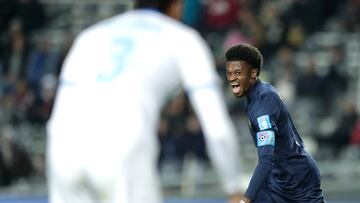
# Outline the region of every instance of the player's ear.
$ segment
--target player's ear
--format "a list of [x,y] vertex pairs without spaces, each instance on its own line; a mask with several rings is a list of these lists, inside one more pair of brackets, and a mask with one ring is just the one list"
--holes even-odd
[[251,79],[256,79],[258,75],[259,70],[256,68],[255,68],[251,70]]

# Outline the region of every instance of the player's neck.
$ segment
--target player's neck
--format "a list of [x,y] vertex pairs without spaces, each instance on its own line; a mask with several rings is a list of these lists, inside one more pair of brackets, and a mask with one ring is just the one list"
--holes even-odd
[[247,100],[251,99],[251,97],[252,93],[257,85],[257,84],[261,82],[260,79],[257,78],[251,81],[250,82],[250,86],[247,93],[246,92],[246,96]]

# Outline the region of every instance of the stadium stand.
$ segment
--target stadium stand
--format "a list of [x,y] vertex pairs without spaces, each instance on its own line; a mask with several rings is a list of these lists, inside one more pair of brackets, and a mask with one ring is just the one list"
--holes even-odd
[[[223,52],[230,45],[237,42],[247,42],[258,46],[265,56],[264,72],[262,79],[275,85],[293,113],[293,117],[305,141],[306,146],[318,161],[322,174],[325,195],[332,198],[349,198],[355,200],[360,200],[360,129],[359,111],[360,107],[360,5],[358,0],[280,1],[254,0],[245,1],[227,0],[185,0],[187,6],[192,6],[197,15],[187,12],[184,21],[200,31],[211,47],[218,67],[219,74],[225,79]],[[56,92],[57,80],[61,65],[74,38],[82,29],[97,21],[131,9],[132,1],[100,0],[5,0],[0,2],[0,166],[0,195],[46,195],[46,170],[45,166],[46,136],[44,126],[51,113],[52,103]],[[198,122],[188,104],[186,94],[181,94],[169,103],[164,111],[159,129],[159,141],[162,146],[159,161],[159,169],[162,177],[165,194],[172,197],[201,198],[222,198],[223,194],[218,189],[218,179],[207,159],[206,148]],[[244,100],[235,100],[228,91],[226,95],[231,114],[238,129],[245,175],[244,186],[246,186],[257,160],[247,124]],[[186,140],[190,136],[197,136],[196,141],[190,143]]]

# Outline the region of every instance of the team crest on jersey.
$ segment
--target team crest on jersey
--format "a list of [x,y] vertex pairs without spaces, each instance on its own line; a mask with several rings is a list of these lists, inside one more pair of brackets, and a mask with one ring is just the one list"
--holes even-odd
[[263,131],[259,132],[256,134],[257,140],[257,146],[272,145],[274,146],[275,144],[275,135],[274,131],[269,130],[267,131]]
[[258,125],[260,130],[264,130],[269,129],[272,127],[270,120],[269,115],[263,115],[265,116],[261,116],[257,118]]

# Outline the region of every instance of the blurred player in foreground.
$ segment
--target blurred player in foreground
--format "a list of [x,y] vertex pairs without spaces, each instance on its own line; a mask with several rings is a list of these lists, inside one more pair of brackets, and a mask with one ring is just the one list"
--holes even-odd
[[64,64],[60,78],[60,83],[52,116],[48,124],[48,158],[49,198],[51,203],[85,203],[89,202],[102,203],[162,203],[161,189],[156,165],[158,154],[157,131],[160,111],[163,105],[183,86],[187,92],[205,133],[210,156],[215,167],[218,171],[225,190],[229,195],[231,202],[239,202],[240,196],[239,150],[235,134],[235,129],[230,120],[222,95],[220,81],[216,72],[211,54],[206,44],[197,32],[178,21],[182,10],[182,2],[178,0],[138,0],[136,4],[136,9],[98,23],[82,32],[75,41]]
[[225,52],[226,64],[226,72],[228,83],[232,87],[233,93],[236,97],[246,96],[248,105],[247,109],[250,129],[253,138],[257,149],[259,160],[247,190],[244,196],[240,202],[245,203],[253,202],[260,203],[288,203],[292,202],[301,203],[321,203],[325,202],[320,185],[320,175],[317,165],[311,156],[305,151],[303,142],[296,129],[285,105],[281,98],[276,91],[270,84],[262,82],[258,77],[262,66],[262,56],[258,49],[250,45],[243,44],[233,46]]

